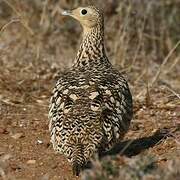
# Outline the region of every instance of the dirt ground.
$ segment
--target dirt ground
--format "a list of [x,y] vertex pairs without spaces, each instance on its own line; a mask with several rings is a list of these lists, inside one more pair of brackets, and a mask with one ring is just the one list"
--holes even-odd
[[[36,80],[24,80],[24,78],[17,80],[11,73],[6,76],[1,70],[1,93],[0,138],[0,174],[3,179],[21,180],[40,179],[44,180],[49,179],[55,180],[62,179],[79,179],[72,176],[71,167],[63,155],[55,154],[49,141],[48,122],[47,114],[48,110],[49,90],[51,89],[51,85],[46,85],[50,82],[46,81],[40,83],[40,91],[34,84]],[[122,154],[123,157],[133,157],[145,151],[157,157],[159,165],[165,166],[170,161],[176,157],[179,157],[179,137],[178,133],[179,116],[180,108],[167,102],[175,98],[166,92],[160,91],[162,92],[154,91],[153,102],[148,108],[140,103],[135,103],[135,114],[131,128],[125,139],[115,152]],[[163,103],[161,101],[162,97],[167,100]],[[24,100],[28,98],[28,103]],[[127,146],[127,150],[123,148]]]
[[[0,33],[0,179],[7,180],[65,180],[86,179],[84,175],[81,177],[77,178],[72,175],[71,166],[67,161],[63,155],[55,154],[49,140],[50,138],[48,128],[48,107],[51,91],[57,77],[57,73],[70,65],[78,45],[76,38],[72,38],[71,42],[64,43],[72,33],[70,32],[58,37],[57,41],[56,38],[56,33],[51,35],[53,39],[41,39],[44,34],[40,36],[32,36],[30,32],[18,22],[14,22]],[[166,73],[161,74],[153,83],[153,78],[159,70],[161,62],[149,61],[148,77],[153,84],[149,89],[146,86],[146,80],[144,70],[145,65],[144,62],[135,62],[133,69],[127,72],[131,90],[133,94],[134,104],[134,117],[130,129],[122,143],[104,156],[120,156],[121,159],[128,160],[145,153],[150,154],[155,157],[158,167],[166,169],[173,160],[177,160],[180,156],[180,97],[178,93],[180,90],[180,82],[178,77],[180,76],[180,64],[178,63],[171,69],[172,61],[163,69]],[[1,27],[9,21],[5,17],[1,22]],[[51,47],[58,44],[56,41],[60,42],[60,49]],[[68,49],[70,43],[74,44],[74,48]],[[112,57],[111,51],[107,47],[108,53]],[[79,36],[79,31],[75,35]],[[179,167],[176,168],[180,171]]]

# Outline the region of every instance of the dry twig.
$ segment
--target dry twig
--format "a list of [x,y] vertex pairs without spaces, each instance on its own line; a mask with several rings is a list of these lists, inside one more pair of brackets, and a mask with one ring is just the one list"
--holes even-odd
[[0,28],[0,36],[4,30],[10,25],[13,23],[20,22],[20,19],[19,18],[15,18],[11,20],[7,23],[1,27]]
[[3,0],[16,14],[19,18],[19,22],[21,22],[21,23],[30,34],[33,35],[35,34],[33,30],[28,26],[28,22],[23,18],[22,17],[21,13],[17,11],[15,7],[7,0]]
[[[158,80],[160,76],[165,65],[168,61],[172,55],[178,47],[180,44],[180,40],[179,40],[174,47],[169,53],[166,57],[163,62],[160,66],[158,70],[150,84],[149,83],[149,88],[152,88],[154,85]],[[136,97],[137,99],[141,96],[145,94],[146,90],[147,89],[142,90]]]

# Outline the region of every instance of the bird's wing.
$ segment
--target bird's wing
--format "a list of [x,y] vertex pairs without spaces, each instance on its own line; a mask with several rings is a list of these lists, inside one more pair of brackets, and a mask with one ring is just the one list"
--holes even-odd
[[115,73],[117,74],[109,74],[105,80],[101,81],[99,87],[104,90],[103,91],[104,106],[103,107],[102,115],[101,115],[103,123],[103,128],[105,136],[105,140],[110,148],[112,144],[120,140],[121,138],[129,128],[131,117],[132,119],[132,99],[130,91],[127,83],[123,76],[119,75],[119,73]]
[[49,130],[52,131],[53,127],[54,127],[56,122],[61,120],[61,118],[63,110],[67,110],[72,106],[73,102],[72,98],[71,98],[67,95],[69,90],[68,91],[69,84],[67,78],[66,80],[66,75],[64,75],[62,74],[60,78],[58,80],[53,90],[52,95],[50,100],[49,115],[50,122],[49,123]]

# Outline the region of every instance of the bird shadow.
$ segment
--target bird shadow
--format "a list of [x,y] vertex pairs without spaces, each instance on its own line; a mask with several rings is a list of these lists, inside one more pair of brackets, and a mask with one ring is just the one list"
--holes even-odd
[[[166,128],[164,128],[156,131],[153,135],[136,139],[132,139],[124,141],[121,142],[117,144],[110,150],[105,152],[101,151],[98,153],[100,161],[103,157],[108,156],[119,155],[129,157],[135,156],[146,150],[155,146],[161,143],[163,139],[165,139],[170,136],[171,133],[170,129]],[[91,161],[89,161],[84,168],[85,169],[91,169],[93,166]]]
[[166,129],[168,128],[162,128],[164,129],[157,130],[153,135],[146,137],[144,137],[136,139],[132,139],[124,141],[119,143],[114,147],[110,150],[106,152],[99,154],[101,158],[108,155],[114,155],[119,154],[123,156],[130,157],[140,154],[141,152],[145,150],[153,147],[157,145],[158,144],[169,135],[170,130]]

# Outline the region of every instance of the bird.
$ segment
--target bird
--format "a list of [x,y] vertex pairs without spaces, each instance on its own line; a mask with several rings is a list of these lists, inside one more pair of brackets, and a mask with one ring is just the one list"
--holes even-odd
[[62,15],[71,17],[77,20],[81,25],[83,30],[82,41],[78,51],[70,68],[60,74],[52,92],[49,109],[49,123],[50,137],[53,148],[56,152],[64,155],[72,164],[72,171],[75,176],[79,176],[85,165],[101,151],[107,151],[113,148],[117,143],[121,141],[126,132],[128,131],[133,114],[133,102],[131,93],[127,81],[120,72],[113,67],[106,54],[104,38],[104,18],[103,11],[99,8],[91,4],[90,6],[80,7],[70,10],[66,10],[62,12]]

